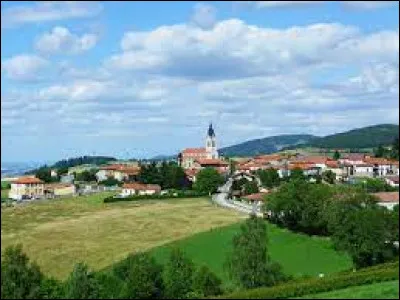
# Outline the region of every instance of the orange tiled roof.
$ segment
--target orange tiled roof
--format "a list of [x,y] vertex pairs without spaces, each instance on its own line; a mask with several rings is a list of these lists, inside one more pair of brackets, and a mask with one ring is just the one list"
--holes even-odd
[[383,158],[368,157],[367,159],[367,157],[363,160],[366,162],[371,164],[386,165],[390,164],[390,163],[387,159]]
[[339,168],[339,165],[337,161],[327,161],[326,163],[327,167],[332,168]]
[[219,159],[197,159],[196,162],[197,162],[201,165],[221,165],[225,166],[229,165],[228,163]]
[[304,163],[299,164],[295,163],[297,164],[292,164],[288,166],[288,169],[291,170],[295,169],[308,170],[316,166],[314,165],[316,164]]
[[187,148],[182,151],[182,154],[187,154],[202,153],[206,153],[206,148]]
[[122,188],[128,189],[143,190],[150,190],[161,191],[161,187],[159,185],[155,184],[151,184],[133,183],[127,183],[123,184]]
[[12,181],[12,183],[19,184],[41,184],[45,183],[41,180],[37,178],[33,177],[22,177],[16,180]]
[[262,200],[265,198],[263,197],[269,193],[267,192],[262,192],[258,193],[252,194],[242,197],[245,199],[249,200],[253,200],[257,201]]
[[397,203],[399,202],[399,192],[379,192],[377,193],[373,193],[373,195],[377,196],[380,202]]

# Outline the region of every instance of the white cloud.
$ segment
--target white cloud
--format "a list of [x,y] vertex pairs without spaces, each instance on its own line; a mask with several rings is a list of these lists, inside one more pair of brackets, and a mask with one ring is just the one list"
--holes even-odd
[[[242,5],[251,6],[259,9],[266,8],[280,8],[303,7],[307,7],[311,5],[317,5],[326,3],[329,1],[235,1],[234,5],[238,4]],[[399,1],[334,1],[343,5],[344,7],[356,9],[377,9],[381,8],[388,7],[395,5]]]
[[36,40],[35,47],[40,52],[49,54],[53,53],[57,53],[78,54],[89,50],[95,46],[98,40],[98,35],[89,33],[84,34],[80,37],[77,35],[71,33],[68,28],[62,27],[54,27],[50,33],[46,33],[41,36]]
[[2,68],[2,75],[4,70],[7,77],[14,80],[31,80],[36,79],[41,76],[39,72],[45,68],[45,67],[49,65],[48,61],[36,55],[24,54],[20,54],[22,55],[17,55],[5,60],[1,62]]
[[341,4],[342,2],[344,6],[353,8],[358,9],[376,9],[380,8],[389,7],[394,5],[399,2],[397,1],[341,1]]
[[368,34],[363,34],[358,28],[335,23],[324,23],[293,27],[284,29],[265,28],[247,24],[237,18],[218,22],[212,29],[206,30],[198,27],[185,24],[159,27],[151,31],[133,31],[125,33],[121,41],[122,52],[111,57],[107,60],[105,66],[123,70],[144,71],[159,74],[206,80],[278,74],[284,71],[289,72],[294,69],[308,68],[328,64],[345,64],[350,63],[362,65],[366,61],[396,61],[399,53],[398,42],[398,31],[385,31]]
[[191,18],[192,23],[202,28],[209,29],[207,28],[212,28],[216,22],[216,10],[214,6],[204,3],[196,3],[193,14]]
[[84,18],[96,16],[102,11],[103,7],[101,3],[95,1],[91,2],[87,1],[48,1],[44,2],[36,1],[38,2],[33,2],[28,5],[21,5],[12,7],[2,10],[1,15],[1,27],[6,28],[13,27],[25,24],[53,21],[76,18]]

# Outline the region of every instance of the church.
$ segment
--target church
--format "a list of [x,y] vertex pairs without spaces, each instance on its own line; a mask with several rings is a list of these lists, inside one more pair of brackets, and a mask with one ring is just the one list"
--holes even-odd
[[186,169],[200,169],[204,167],[215,167],[220,170],[225,170],[229,164],[219,159],[219,156],[217,148],[217,142],[215,132],[212,125],[210,123],[205,140],[205,148],[187,148],[182,151],[178,156],[178,161],[179,165]]

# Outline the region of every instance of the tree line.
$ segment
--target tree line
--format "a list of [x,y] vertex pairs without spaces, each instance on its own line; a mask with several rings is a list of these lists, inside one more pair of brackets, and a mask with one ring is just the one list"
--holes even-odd
[[314,235],[331,236],[337,250],[347,251],[351,256],[356,267],[363,267],[382,263],[394,259],[398,256],[398,248],[394,247],[394,242],[398,241],[399,221],[398,206],[392,211],[378,205],[378,199],[370,194],[366,190],[356,186],[332,186],[320,184],[311,184],[303,180],[296,179],[283,184],[277,192],[268,195],[263,210],[268,215],[270,221],[293,231]]

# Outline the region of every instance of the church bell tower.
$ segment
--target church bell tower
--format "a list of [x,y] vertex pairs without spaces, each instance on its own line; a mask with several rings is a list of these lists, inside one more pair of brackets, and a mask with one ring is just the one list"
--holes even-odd
[[218,153],[216,143],[216,138],[214,130],[212,126],[212,123],[210,123],[208,130],[206,141],[206,146],[207,158],[212,159],[217,159],[218,157]]

